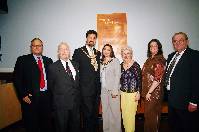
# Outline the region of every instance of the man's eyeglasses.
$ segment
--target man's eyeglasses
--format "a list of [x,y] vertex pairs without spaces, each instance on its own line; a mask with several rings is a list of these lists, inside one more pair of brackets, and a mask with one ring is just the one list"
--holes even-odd
[[42,45],[30,45],[33,47],[39,47],[39,48],[44,46]]
[[182,39],[178,41],[177,40],[173,40],[173,43],[178,44],[176,43],[180,43],[180,44],[185,42],[187,40]]

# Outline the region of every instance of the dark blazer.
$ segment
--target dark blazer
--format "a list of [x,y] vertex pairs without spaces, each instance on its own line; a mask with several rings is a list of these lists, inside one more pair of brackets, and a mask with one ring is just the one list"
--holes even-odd
[[73,61],[71,61],[72,64],[76,71],[76,75],[75,80],[69,76],[69,74],[65,71],[64,67],[61,62],[61,60],[58,60],[49,66],[49,70],[48,79],[49,79],[48,84],[49,90],[51,91],[53,99],[53,107],[55,110],[58,109],[69,109],[73,108],[74,105],[79,105],[79,96],[80,92],[79,87],[79,79],[78,64]]
[[[25,55],[18,57],[18,58],[15,65],[14,72],[14,84],[17,91],[18,95],[21,101],[23,98],[23,97],[27,96],[29,93],[33,95],[32,97],[35,98],[38,96],[39,96],[40,88],[40,72],[36,61],[33,55],[34,54],[27,54],[29,55]],[[46,74],[46,78],[48,74],[47,68],[48,69],[49,64],[53,63],[52,59],[45,56],[42,56],[43,61],[45,69]]]
[[[187,109],[188,107],[189,102],[195,103],[198,104],[199,98],[198,92],[199,86],[199,80],[198,75],[199,77],[198,67],[199,67],[198,63],[199,59],[198,52],[189,48],[187,48],[184,53],[181,57],[175,68],[173,73],[170,79],[170,90],[168,96],[168,103],[175,108],[180,109]],[[167,60],[167,64],[169,64],[169,63],[174,55],[175,55],[175,52],[169,55]]]
[[94,50],[94,54],[98,55],[96,57],[96,58],[98,65],[98,69],[96,72],[93,66],[91,64],[91,59],[81,50],[84,50],[87,54],[88,52],[85,45],[82,47],[75,50],[73,56],[73,60],[77,62],[79,65],[80,80],[80,84],[81,94],[84,96],[89,96],[93,95],[100,94],[101,89],[100,86],[100,57],[101,53],[95,49]]

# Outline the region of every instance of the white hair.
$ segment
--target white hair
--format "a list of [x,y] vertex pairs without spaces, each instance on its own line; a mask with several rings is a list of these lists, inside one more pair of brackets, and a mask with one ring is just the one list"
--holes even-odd
[[69,46],[69,44],[65,42],[61,42],[58,46],[58,52],[60,48],[63,44],[64,45],[69,49],[70,49]]
[[133,51],[131,47],[129,46],[125,47],[124,46],[121,50],[121,55],[122,55],[124,51],[128,50],[131,54],[133,57]]

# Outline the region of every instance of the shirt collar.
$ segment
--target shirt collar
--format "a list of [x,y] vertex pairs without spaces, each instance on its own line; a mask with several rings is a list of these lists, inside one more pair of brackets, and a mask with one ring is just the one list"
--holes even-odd
[[39,56],[33,54],[33,58],[34,56],[35,60],[38,60],[38,57],[42,60],[42,55],[39,55]]
[[92,49],[93,51],[94,47],[95,46],[91,47],[88,47],[90,46],[86,45],[87,50],[90,51]]
[[70,59],[66,60],[68,61],[65,61],[61,59],[60,59],[63,64],[66,64],[64,63],[68,62],[69,65],[71,63]]
[[184,51],[185,52],[187,48],[185,49],[179,53],[180,52],[176,52],[176,54],[183,55]]

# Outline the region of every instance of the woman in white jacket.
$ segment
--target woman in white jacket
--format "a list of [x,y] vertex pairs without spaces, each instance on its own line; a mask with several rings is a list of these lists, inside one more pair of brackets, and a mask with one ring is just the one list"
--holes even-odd
[[120,91],[119,93],[120,86],[121,68],[119,60],[116,58],[115,57],[113,49],[111,45],[109,44],[105,44],[102,50],[102,56],[100,68],[101,84],[101,97],[102,107],[103,127],[103,131],[106,132],[121,132],[121,121],[120,102]]

